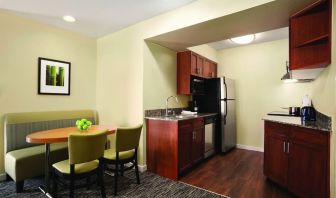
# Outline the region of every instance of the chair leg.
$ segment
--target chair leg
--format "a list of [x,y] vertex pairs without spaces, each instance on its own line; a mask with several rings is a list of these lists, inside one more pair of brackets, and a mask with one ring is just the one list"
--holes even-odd
[[74,170],[74,165],[70,165],[70,198],[73,198],[74,196],[74,172],[75,168]]
[[16,193],[21,193],[23,190],[24,184],[24,180],[22,181],[17,181],[16,184]]
[[[89,190],[90,188],[90,177],[89,175],[86,179],[86,189]],[[98,182],[98,184],[99,184],[99,183]]]
[[57,176],[54,170],[53,172],[53,181],[52,179],[53,183],[53,197],[55,197],[56,198],[58,193],[58,189],[57,178],[56,179]]
[[137,181],[137,184],[140,184],[140,180],[138,166],[137,159],[135,159],[135,164],[134,162],[135,168],[136,177]]
[[106,196],[105,190],[104,179],[104,169],[102,163],[101,165],[101,161],[99,165],[98,177],[101,189],[101,194],[102,198],[105,198]]
[[137,157],[138,151],[137,153],[138,149],[139,148],[135,148],[134,164],[135,168],[136,178],[137,180],[137,184],[140,184],[140,180],[138,166],[138,162]]
[[120,165],[121,169],[121,176],[124,176],[124,164],[122,164]]
[[117,196],[117,188],[118,174],[118,167],[119,167],[117,163],[115,166],[114,180],[115,178],[114,185],[114,195]]

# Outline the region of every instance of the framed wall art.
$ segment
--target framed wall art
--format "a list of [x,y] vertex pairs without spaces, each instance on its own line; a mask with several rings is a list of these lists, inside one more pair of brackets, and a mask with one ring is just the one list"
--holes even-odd
[[71,63],[69,62],[56,60],[38,57],[38,94],[59,95],[70,95],[70,83]]

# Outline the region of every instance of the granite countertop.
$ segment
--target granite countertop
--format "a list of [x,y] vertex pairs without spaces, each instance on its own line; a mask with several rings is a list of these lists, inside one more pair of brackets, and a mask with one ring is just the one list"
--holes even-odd
[[263,116],[263,120],[275,122],[285,124],[301,127],[307,128],[314,129],[326,132],[331,132],[331,128],[327,125],[322,122],[314,121],[301,121],[301,117],[283,116],[276,116],[268,115],[264,117]]
[[181,117],[181,114],[177,115],[171,115],[167,117],[165,115],[157,116],[147,116],[145,117],[146,119],[157,120],[173,121],[188,120],[188,119],[201,118],[215,116],[218,114],[216,113],[198,113],[195,115],[182,115]]

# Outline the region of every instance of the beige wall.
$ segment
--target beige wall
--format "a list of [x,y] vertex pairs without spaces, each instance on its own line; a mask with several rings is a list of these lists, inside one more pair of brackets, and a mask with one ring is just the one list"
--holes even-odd
[[[44,111],[49,110],[88,109],[95,109],[96,59],[96,40],[60,29],[27,20],[1,11],[0,14],[0,24],[1,28],[0,35],[0,52],[1,56],[0,61],[1,74],[0,83],[0,117],[1,121],[0,132],[0,145],[3,145],[3,117],[5,113],[14,112]],[[37,95],[37,87],[38,57],[42,57],[72,62],[71,69],[71,96],[59,96]],[[3,159],[3,146],[0,146],[0,173],[4,172]]]
[[[154,44],[150,43],[146,43],[144,47],[144,65],[147,65],[144,68],[144,77],[143,81],[144,93],[143,97],[144,99],[144,109],[154,109],[161,108],[165,107],[167,96],[176,95],[177,91],[177,70],[176,66],[177,58],[176,52],[164,47]],[[185,107],[189,104],[187,102],[190,96],[183,95],[179,95],[179,104],[173,99],[169,101],[169,107]]]
[[189,47],[188,49],[207,58],[215,62],[218,62],[218,52],[213,48],[206,44],[202,44],[204,45],[193,46],[195,47]]
[[[143,122],[143,111],[148,103],[144,93],[151,88],[141,86],[151,86],[155,84],[158,76],[169,79],[172,76],[173,66],[171,71],[166,73],[166,77],[159,69],[153,71],[152,76],[147,76],[147,67],[160,66],[168,64],[172,57],[165,59],[169,62],[157,64],[156,60],[164,49],[147,46],[144,39],[160,34],[225,15],[236,12],[266,3],[272,0],[243,0],[239,1],[229,0],[199,0],[185,6],[164,14],[149,19],[119,31],[98,39],[97,44],[97,108],[100,114],[102,123],[111,123],[118,126],[123,125],[128,125]],[[154,101],[157,106],[151,105],[151,108],[165,108],[165,102],[160,102],[163,98],[167,98],[172,92],[163,90],[167,89],[172,91],[171,85],[166,84],[162,86],[163,93],[153,94],[150,101]],[[143,135],[140,145],[140,164],[145,164],[145,152],[144,148],[145,140]],[[156,54],[156,50],[161,51]],[[144,81],[145,77],[148,81]]]
[[318,110],[332,117],[332,124],[333,132],[331,136],[331,150],[330,154],[331,166],[331,170],[330,174],[332,179],[331,180],[331,197],[336,197],[336,162],[335,151],[336,139],[335,135],[336,125],[336,82],[336,39],[336,14],[335,16],[336,4],[333,0],[332,23],[332,62],[330,66],[322,73],[314,83],[314,87],[313,88],[312,93],[314,104]]
[[263,124],[262,117],[269,112],[276,110],[283,110],[279,107],[301,106],[301,99],[306,94],[311,94],[312,83],[301,83],[289,84],[283,83],[280,79],[285,72],[285,63],[288,58],[288,39],[276,41],[244,46],[223,50],[218,52],[219,66],[219,74],[231,78],[235,79],[236,83],[237,127],[237,143],[242,145],[263,148]]

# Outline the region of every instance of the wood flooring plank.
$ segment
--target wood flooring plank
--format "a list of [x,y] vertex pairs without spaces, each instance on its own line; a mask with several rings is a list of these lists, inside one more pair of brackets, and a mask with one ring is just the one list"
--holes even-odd
[[248,197],[259,198],[291,198],[295,196],[279,186],[268,180],[263,174],[263,153],[259,152],[240,149],[235,149],[226,154],[217,155],[203,163],[181,178],[180,181],[211,191],[234,198],[243,198]]

